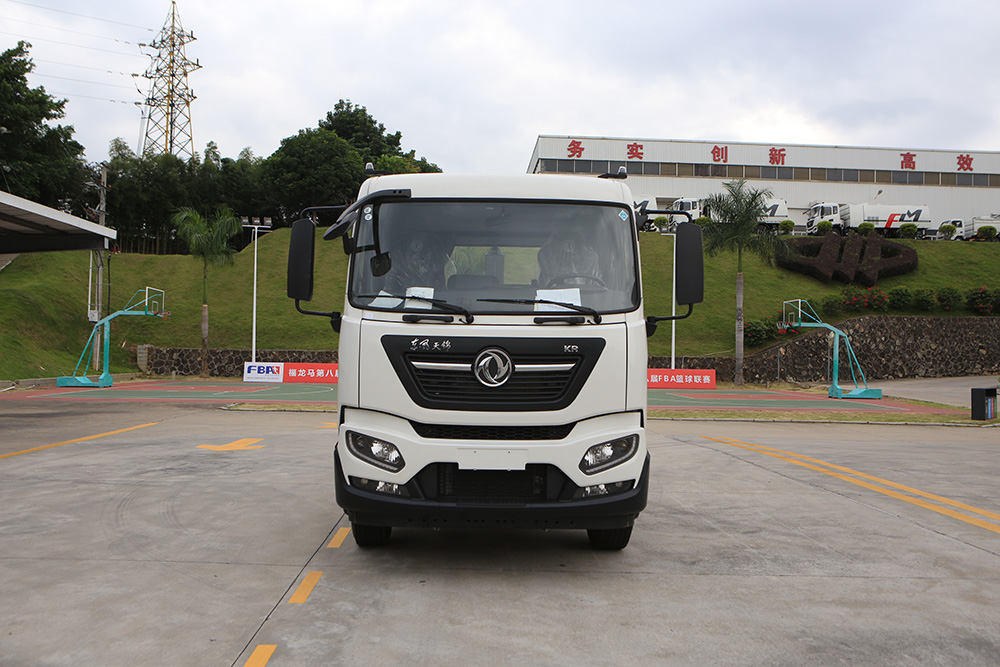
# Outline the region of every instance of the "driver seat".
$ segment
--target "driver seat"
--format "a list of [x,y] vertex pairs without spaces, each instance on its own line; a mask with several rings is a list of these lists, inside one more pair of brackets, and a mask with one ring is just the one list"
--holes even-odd
[[[561,276],[593,276],[600,279],[599,257],[594,249],[579,232],[572,231],[568,232],[554,232],[549,240],[538,251],[539,276],[538,283],[540,287],[546,288],[552,280]],[[568,277],[551,287],[593,284],[584,277]]]

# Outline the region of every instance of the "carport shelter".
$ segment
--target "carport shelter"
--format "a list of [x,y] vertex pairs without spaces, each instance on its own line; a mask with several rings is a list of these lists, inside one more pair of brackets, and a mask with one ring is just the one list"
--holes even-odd
[[117,232],[109,228],[7,193],[0,191],[0,253],[20,253],[71,250],[107,250],[110,241],[116,238]]

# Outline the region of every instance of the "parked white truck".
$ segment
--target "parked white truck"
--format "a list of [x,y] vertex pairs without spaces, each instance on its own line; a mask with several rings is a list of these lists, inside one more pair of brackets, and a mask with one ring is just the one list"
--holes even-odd
[[999,231],[1000,231],[1000,214],[983,217],[975,217],[969,220],[962,220],[958,219],[946,221],[946,222],[955,226],[955,232],[951,239],[955,240],[970,240],[976,237],[980,229],[985,226],[990,226]]
[[[672,229],[674,225],[683,223],[687,218],[680,212],[689,213],[694,220],[710,213],[705,209],[705,199],[682,197],[674,201],[670,208],[678,212],[668,216]],[[766,200],[764,208],[764,216],[761,222],[762,226],[761,231],[768,231],[777,229],[781,221],[789,219],[789,211],[786,199],[773,197]]]
[[[385,545],[393,527],[488,526],[586,529],[594,549],[622,549],[628,544],[634,521],[646,505],[649,471],[645,429],[647,417],[647,338],[663,318],[644,317],[637,231],[642,222],[624,179],[550,175],[496,177],[414,174],[373,177],[363,183],[358,197],[323,234],[326,240],[342,237],[350,258],[343,312],[304,311],[299,304],[312,298],[315,225],[305,218],[293,224],[288,266],[288,293],[300,312],[328,317],[339,334],[339,429],[334,454],[336,498],[351,522],[359,546]],[[689,308],[702,301],[703,277],[700,227],[683,223],[677,229],[677,302]]]
[[872,223],[878,233],[888,236],[896,236],[900,227],[907,223],[913,223],[917,225],[919,237],[937,234],[938,226],[931,221],[929,207],[925,205],[849,204],[827,202],[811,202],[806,212],[807,220],[806,229],[809,234],[815,233],[819,222],[828,221],[832,223],[834,231],[845,234],[865,222]]

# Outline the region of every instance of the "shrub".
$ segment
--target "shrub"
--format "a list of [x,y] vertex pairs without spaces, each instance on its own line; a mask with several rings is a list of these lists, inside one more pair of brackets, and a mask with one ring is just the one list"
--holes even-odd
[[918,230],[917,224],[912,223],[906,223],[901,225],[899,229],[899,234],[901,238],[912,239],[916,238]]
[[830,295],[822,299],[820,303],[820,310],[823,315],[831,317],[835,317],[841,313],[842,302],[842,296]]
[[955,225],[949,224],[944,224],[940,226],[938,233],[939,237],[946,240],[950,240],[954,235],[956,231]]
[[833,222],[826,220],[824,220],[817,223],[816,228],[816,234],[820,236],[824,236],[833,230]]
[[712,223],[711,218],[706,216],[702,216],[694,220],[694,223],[699,225],[703,227]]
[[868,309],[879,312],[886,312],[889,308],[889,297],[880,287],[874,286],[867,288],[864,293],[865,305]]
[[795,223],[791,220],[787,219],[783,220],[779,223],[779,233],[785,235],[790,234],[794,231]]
[[919,288],[913,292],[913,304],[916,309],[923,311],[928,311],[933,310],[937,302],[933,290],[926,288]]
[[744,322],[744,343],[751,346],[757,346],[772,340],[776,339],[778,334],[774,321],[754,320]]
[[968,292],[966,298],[966,304],[969,310],[980,315],[989,315],[1000,312],[1000,289],[976,288]]
[[943,287],[938,290],[936,294],[937,302],[942,306],[945,311],[953,311],[962,301],[962,297],[959,291],[953,287]]
[[858,233],[863,236],[867,236],[874,231],[875,227],[873,223],[869,222],[864,222],[859,224],[857,228]]
[[911,305],[913,298],[912,294],[906,287],[898,287],[893,289],[888,293],[889,305],[890,308],[896,310],[903,310],[907,308]]
[[986,241],[993,241],[997,236],[997,229],[989,224],[981,227],[977,230],[976,237],[978,239]]
[[851,285],[842,290],[840,302],[842,310],[846,312],[857,312],[865,309],[865,301],[864,292],[866,291],[859,287]]

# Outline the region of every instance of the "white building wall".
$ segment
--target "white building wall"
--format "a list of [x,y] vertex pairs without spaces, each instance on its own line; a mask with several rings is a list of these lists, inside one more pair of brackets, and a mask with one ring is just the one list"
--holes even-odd
[[[702,197],[722,191],[724,182],[739,177],[745,168],[784,168],[793,170],[798,179],[746,178],[751,187],[767,188],[788,202],[790,217],[799,225],[805,225],[804,211],[811,202],[860,203],[910,204],[929,207],[934,222],[1000,213],[1000,153],[995,152],[742,143],[738,142],[688,141],[539,135],[528,167],[528,172],[553,171],[552,165],[571,168],[590,161],[608,161],[611,171],[624,164],[629,173],[629,186],[636,198],[664,207],[678,197]],[[925,174],[928,180],[976,179],[989,185],[925,185],[873,181],[907,176],[914,173]],[[842,169],[858,171],[867,182],[813,180],[811,170]],[[676,164],[728,173],[713,176],[659,175],[658,164],[667,172]],[[729,175],[730,167],[740,174]]]

